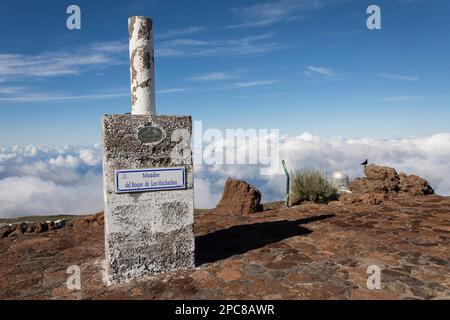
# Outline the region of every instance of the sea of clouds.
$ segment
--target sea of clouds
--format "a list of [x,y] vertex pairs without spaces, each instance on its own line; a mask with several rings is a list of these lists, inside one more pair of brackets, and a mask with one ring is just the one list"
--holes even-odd
[[[33,146],[0,147],[0,218],[31,215],[66,214],[88,214],[103,210],[102,165],[102,149],[100,145],[82,146]],[[450,195],[450,133],[440,133],[432,136],[400,139],[368,139],[323,138],[304,133],[294,137],[282,136],[280,140],[280,158],[285,160],[289,169],[302,168],[315,168],[329,174],[338,169],[345,170],[351,179],[363,175],[363,169],[359,163],[368,158],[371,163],[387,165],[409,174],[417,174],[428,180],[439,194]],[[253,184],[262,192],[264,201],[278,200],[283,198],[285,178],[280,166],[279,174],[267,176],[261,175],[259,165],[202,165],[195,165],[195,208],[213,208],[219,199],[227,177],[243,179]]]

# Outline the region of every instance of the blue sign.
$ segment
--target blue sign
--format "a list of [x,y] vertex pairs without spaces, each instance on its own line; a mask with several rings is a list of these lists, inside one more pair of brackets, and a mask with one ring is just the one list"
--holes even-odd
[[186,178],[185,167],[171,167],[169,168],[134,169],[120,170],[115,170],[115,177],[116,193],[137,192],[165,190],[186,189]]

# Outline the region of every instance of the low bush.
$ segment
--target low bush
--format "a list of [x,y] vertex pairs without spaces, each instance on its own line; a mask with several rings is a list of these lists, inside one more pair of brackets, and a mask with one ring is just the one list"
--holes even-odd
[[297,204],[303,201],[312,201],[318,203],[326,202],[332,199],[336,196],[337,191],[329,180],[326,175],[317,170],[311,169],[300,169],[291,173],[290,199],[291,204]]

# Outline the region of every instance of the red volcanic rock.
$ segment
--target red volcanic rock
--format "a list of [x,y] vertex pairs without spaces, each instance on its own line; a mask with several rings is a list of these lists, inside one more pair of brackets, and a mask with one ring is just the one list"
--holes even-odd
[[416,175],[408,175],[404,173],[400,173],[399,192],[401,194],[407,194],[412,196],[429,195],[435,194],[433,189],[426,180]]
[[214,211],[220,213],[233,213],[248,214],[260,211],[262,210],[262,206],[260,205],[261,195],[260,191],[253,186],[241,180],[236,180],[229,177],[226,182],[222,196]]
[[393,192],[392,187],[390,183],[383,180],[370,180],[366,178],[357,178],[349,184],[349,189],[354,193],[360,194],[377,193],[381,193],[388,194]]
[[384,201],[388,200],[388,196],[384,193],[373,193],[357,194],[353,194],[345,193],[340,196],[339,200],[342,204],[357,205],[379,205],[384,203]]
[[[311,204],[307,203],[291,208],[282,207],[251,215],[222,215],[209,211],[195,213],[195,226],[197,267],[190,270],[165,273],[119,285],[106,286],[103,281],[105,252],[103,224],[85,223],[82,228],[68,226],[61,229],[0,239],[0,299],[143,299],[147,300],[248,299],[336,299],[450,299],[450,198],[433,195],[414,198],[409,196],[397,197],[380,206]],[[67,268],[72,265],[80,266],[82,291],[67,288]],[[368,268],[371,264],[381,267],[381,290],[367,289]],[[77,220],[94,221],[102,215],[96,217],[81,217]]]
[[99,226],[103,226],[104,224],[104,214],[105,213],[101,212],[94,215],[87,216],[76,219],[73,223],[74,227],[77,228],[82,228],[86,226],[94,225]]
[[397,173],[395,169],[385,166],[381,166],[373,164],[372,164],[365,166],[364,171],[364,172],[368,180],[386,180],[395,182],[396,181],[398,182],[399,178]]
[[407,175],[403,173],[398,174],[394,168],[383,166],[371,165],[366,165],[364,170],[366,177],[356,179],[349,184],[349,188],[353,193],[340,196],[340,201],[345,204],[363,204],[374,205],[381,204],[390,198],[400,195],[417,196],[434,194],[434,191],[427,181],[422,178],[415,175]]
[[371,164],[364,167],[365,178],[358,178],[349,184],[349,188],[352,192],[357,193],[363,194],[368,193],[386,193],[384,194],[394,193],[398,192],[399,188],[399,183],[400,179],[395,169],[389,167],[383,166],[379,166]]

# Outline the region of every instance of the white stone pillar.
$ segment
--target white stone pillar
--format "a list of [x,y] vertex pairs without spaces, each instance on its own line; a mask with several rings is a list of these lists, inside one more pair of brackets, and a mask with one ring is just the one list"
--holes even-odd
[[152,19],[142,16],[133,16],[128,19],[129,41],[130,67],[131,89],[131,101],[132,103],[131,114],[152,115],[156,115],[155,106],[154,63],[153,34],[152,33]]
[[[152,22],[149,17],[129,17],[130,57],[132,108],[132,114],[106,115],[102,118],[103,146],[103,171],[104,191],[106,280],[108,284],[124,282],[129,280],[147,277],[159,273],[193,268],[195,266],[194,211],[193,167],[190,146],[190,138],[192,131],[192,121],[190,116],[173,116],[155,115],[154,69],[152,38]],[[179,149],[182,144],[184,151]]]

